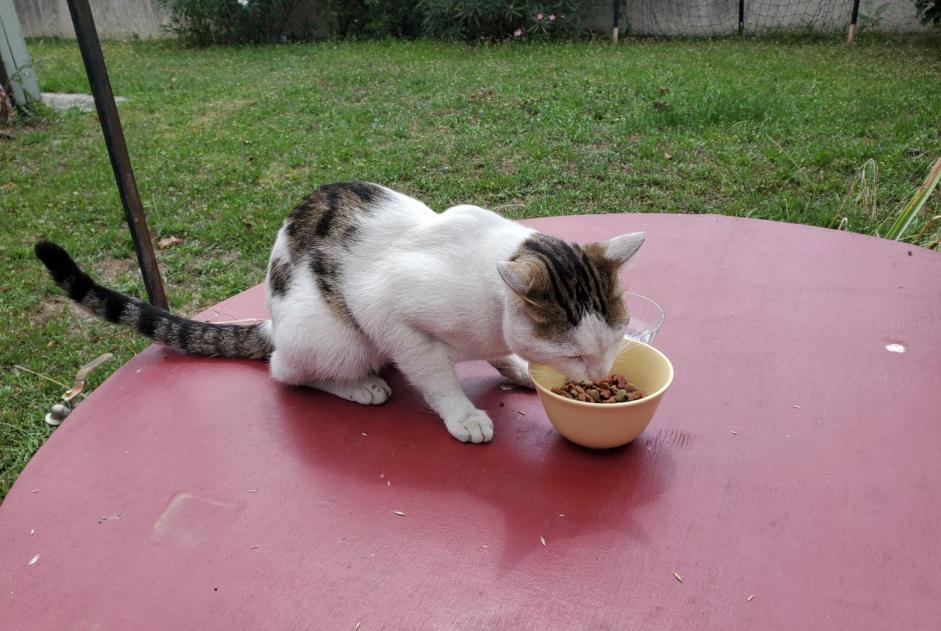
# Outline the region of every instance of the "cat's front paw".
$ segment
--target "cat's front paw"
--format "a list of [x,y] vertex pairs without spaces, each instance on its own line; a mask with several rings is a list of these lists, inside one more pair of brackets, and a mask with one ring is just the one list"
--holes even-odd
[[369,375],[353,383],[327,381],[308,383],[309,386],[327,392],[344,399],[363,405],[380,405],[386,402],[391,394],[391,389],[383,379],[374,375]]
[[514,384],[520,386],[532,389],[535,389],[534,385],[530,376],[528,363],[520,357],[516,355],[512,355],[490,363],[495,368],[507,379]]
[[363,405],[380,405],[386,402],[391,395],[391,388],[383,379],[375,375],[370,375],[362,380],[355,389],[356,393],[351,399]]
[[469,415],[458,421],[446,421],[446,426],[450,434],[459,441],[477,443],[489,442],[493,436],[493,422],[485,413],[479,410],[475,410]]

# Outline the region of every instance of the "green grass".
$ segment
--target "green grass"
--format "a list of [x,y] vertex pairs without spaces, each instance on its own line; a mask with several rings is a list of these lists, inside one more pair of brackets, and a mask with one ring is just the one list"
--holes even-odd
[[[182,50],[170,43],[106,43],[104,49],[115,93],[131,98],[120,110],[141,194],[156,237],[179,236],[183,242],[158,253],[173,308],[187,315],[261,281],[268,250],[281,220],[299,198],[320,183],[353,178],[378,181],[417,196],[436,208],[468,201],[498,209],[513,217],[610,212],[710,212],[830,226],[844,222],[850,230],[871,233],[885,226],[922,181],[941,150],[941,52],[927,40],[864,40],[849,48],[839,40],[773,41],[740,40],[514,45],[471,47],[424,42],[330,43],[237,49]],[[64,389],[12,366],[20,365],[67,383],[78,367],[104,351],[113,351],[118,359],[93,377],[92,387],[147,343],[104,324],[78,318],[62,303],[30,251],[37,237],[52,237],[121,290],[143,294],[99,127],[91,114],[68,113],[34,126],[16,126],[13,140],[0,138],[0,296],[1,497],[48,433],[41,418]],[[44,91],[87,92],[87,85],[77,48],[73,42],[32,41],[29,46]],[[858,171],[870,159],[878,171],[875,199],[860,194]],[[927,204],[929,216],[940,213],[937,196]]]

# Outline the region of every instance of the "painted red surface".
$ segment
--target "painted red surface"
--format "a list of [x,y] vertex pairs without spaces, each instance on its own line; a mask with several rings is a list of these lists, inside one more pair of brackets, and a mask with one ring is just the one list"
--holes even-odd
[[[118,371],[75,411],[32,460],[0,509],[0,626],[5,629],[236,629],[514,629],[941,629],[941,503],[941,255],[846,233],[764,222],[709,216],[621,215],[546,219],[531,223],[548,232],[585,241],[643,228],[649,241],[628,274],[630,287],[662,303],[668,318],[657,344],[674,362],[677,377],[650,428],[630,447],[603,453],[576,448],[553,433],[533,393],[500,390],[501,379],[487,367],[469,364],[461,370],[469,396],[496,419],[496,440],[487,446],[459,445],[395,375],[393,400],[381,408],[362,408],[313,392],[273,384],[262,363],[197,359],[152,346]],[[264,315],[261,287],[256,287],[204,314],[218,321]],[[904,354],[886,351],[889,342],[906,346]]]

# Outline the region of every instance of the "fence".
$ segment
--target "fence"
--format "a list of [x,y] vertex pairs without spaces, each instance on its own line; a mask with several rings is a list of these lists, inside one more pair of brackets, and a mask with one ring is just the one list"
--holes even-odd
[[[822,33],[846,32],[849,24],[854,0],[621,0],[620,32],[640,36],[714,36],[735,34],[740,32],[758,34],[773,31],[810,31]],[[917,18],[913,0],[860,0],[859,25],[863,29],[891,32],[908,32],[924,30]]]

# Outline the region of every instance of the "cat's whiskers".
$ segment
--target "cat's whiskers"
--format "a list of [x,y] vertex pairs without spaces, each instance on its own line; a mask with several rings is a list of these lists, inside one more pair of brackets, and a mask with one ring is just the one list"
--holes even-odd
[[638,340],[629,337],[625,337],[621,343],[622,350],[630,349],[637,344]]
[[222,321],[209,321],[209,323],[214,324],[220,325],[231,324],[256,324],[265,322],[266,321],[261,319],[255,318],[245,318],[243,319],[232,320]]
[[484,351],[480,351],[479,354],[482,358],[500,358],[512,356],[514,352],[505,346],[501,346],[488,350]]

